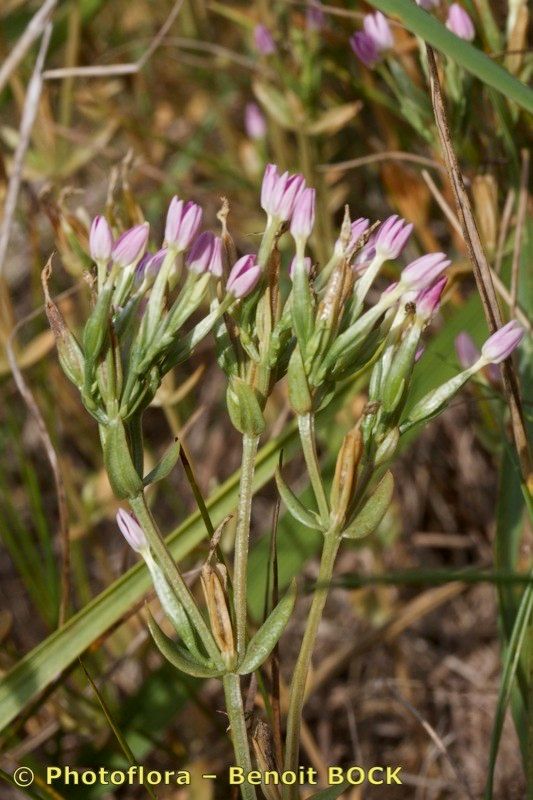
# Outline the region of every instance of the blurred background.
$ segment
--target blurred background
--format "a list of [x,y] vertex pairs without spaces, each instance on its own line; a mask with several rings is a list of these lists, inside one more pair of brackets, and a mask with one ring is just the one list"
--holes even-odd
[[[156,790],[159,797],[207,800],[232,796],[226,786],[201,780],[202,771],[223,771],[231,759],[221,698],[217,682],[199,682],[174,671],[155,650],[140,613],[146,586],[138,576],[120,581],[135,559],[113,525],[118,505],[105,478],[96,428],[59,367],[44,313],[40,271],[53,252],[52,291],[73,328],[86,307],[87,229],[94,214],[105,212],[118,228],[149,219],[155,248],[162,240],[166,206],[174,193],[203,205],[205,224],[214,228],[222,197],[230,202],[229,228],[240,254],[256,249],[265,223],[258,196],[265,163],[302,173],[319,194],[313,258],[323,265],[339,232],[344,209],[376,221],[396,212],[415,224],[404,262],[430,250],[444,250],[453,260],[445,306],[426,337],[426,351],[417,369],[413,399],[454,374],[459,365],[453,341],[465,329],[478,345],[488,333],[445,173],[429,95],[425,59],[419,40],[395,22],[393,50],[373,70],[358,61],[349,40],[371,8],[361,3],[266,2],[61,0],[56,3],[3,0],[0,17],[0,197],[4,208],[0,239],[0,674],[18,668],[0,712],[0,764],[6,773],[25,763],[42,776],[45,765],[125,766],[124,739],[138,762],[156,769],[190,769],[193,786]],[[397,489],[392,508],[371,543],[345,546],[338,563],[339,587],[332,593],[319,639],[301,760],[323,773],[328,764],[401,765],[404,787],[355,787],[347,798],[481,798],[486,781],[493,724],[506,710],[498,698],[502,668],[522,588],[484,579],[488,570],[524,570],[530,559],[531,532],[523,520],[523,497],[498,374],[488,374],[469,387],[442,417],[406,444],[394,470]],[[528,324],[533,246],[528,177],[531,118],[444,57],[440,66],[453,139],[504,312]],[[191,363],[177,369],[146,416],[147,448],[154,462],[176,434],[185,442],[201,492],[231,511],[241,451],[224,406],[224,381],[207,339]],[[468,1],[479,46],[525,83],[532,74],[527,5]],[[179,530],[184,570],[203,563],[208,542],[189,520],[197,505],[180,465],[150,496],[163,530]],[[254,506],[251,611],[260,620],[264,601],[268,540],[277,503],[267,456]],[[319,541],[282,512],[277,533],[281,582],[302,571],[309,585],[316,574]],[[365,401],[364,384],[357,384],[323,416],[320,432],[323,462],[331,468],[344,431],[358,418]],[[493,797],[525,797],[521,741],[510,713],[505,719]],[[57,455],[68,519],[70,567],[66,616],[78,621],[60,637],[55,633],[65,592],[65,547],[61,540],[57,484],[49,461]],[[48,787],[36,783],[37,797],[146,797],[145,788]],[[307,604],[304,583],[296,613],[281,643],[282,674],[287,681],[298,650]],[[267,410],[269,430],[292,454],[286,386],[279,385]],[[531,360],[527,342],[517,365],[522,375],[525,416],[531,420]],[[27,40],[28,24],[44,9],[53,23],[47,43],[44,15],[34,42]],[[286,467],[293,486],[305,492],[302,464],[297,457]],[[24,400],[13,378],[7,349],[11,348],[26,386]],[[512,703],[519,730],[524,720],[518,685]],[[6,783],[0,797],[21,796]],[[430,12],[445,20],[445,3]],[[222,547],[232,548],[230,524]]]

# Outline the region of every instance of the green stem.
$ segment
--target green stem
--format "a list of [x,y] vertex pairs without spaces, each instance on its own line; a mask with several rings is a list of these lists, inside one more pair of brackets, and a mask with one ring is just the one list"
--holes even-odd
[[167,548],[163,537],[147,505],[145,497],[143,493],[129,499],[130,505],[146,535],[156,560],[174,591],[177,598],[184,608],[193,626],[204,644],[209,655],[218,666],[223,667],[224,663],[212,634],[181,575]]
[[[252,769],[252,765],[248,741],[244,711],[241,692],[239,675],[234,673],[227,673],[222,677],[224,689],[226,706],[230,724],[230,733],[235,756],[235,765],[240,767],[248,774]],[[254,786],[245,782],[241,786],[241,793],[243,800],[256,800],[256,792]]]
[[318,506],[322,523],[327,526],[329,519],[329,507],[324,488],[320,472],[316,447],[314,425],[314,415],[310,413],[298,416],[298,424],[301,442],[308,473]]
[[236,621],[237,651],[240,657],[244,654],[246,643],[247,602],[247,576],[249,541],[249,535],[255,462],[260,437],[254,437],[243,434],[242,457],[236,527],[234,557],[234,604]]
[[[284,770],[298,770],[300,732],[305,696],[306,683],[318,629],[327,597],[335,560],[341,539],[337,528],[332,528],[326,533],[317,582],[299,655],[293,673],[290,689],[287,722],[286,742]],[[297,797],[297,789],[293,786],[286,786],[283,791],[283,800],[292,800]]]

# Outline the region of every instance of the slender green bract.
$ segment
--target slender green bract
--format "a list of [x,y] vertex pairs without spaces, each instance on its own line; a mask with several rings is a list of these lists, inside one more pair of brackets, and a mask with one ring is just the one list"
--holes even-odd
[[473,45],[455,35],[433,16],[417,6],[414,0],[369,0],[370,4],[384,13],[398,17],[408,30],[425,40],[429,44],[447,56],[488,85],[496,89],[509,99],[514,101],[524,109],[533,112],[533,91]]

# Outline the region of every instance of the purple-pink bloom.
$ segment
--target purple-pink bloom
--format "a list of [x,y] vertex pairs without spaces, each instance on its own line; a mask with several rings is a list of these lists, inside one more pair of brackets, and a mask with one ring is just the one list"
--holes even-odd
[[130,229],[121,234],[114,244],[112,250],[111,257],[114,263],[121,267],[126,267],[136,262],[143,254],[147,246],[149,233],[149,226],[146,222]]
[[373,236],[372,238],[359,252],[353,262],[353,268],[357,274],[362,274],[370,265],[376,255],[375,240]]
[[285,221],[291,218],[298,197],[305,187],[305,180],[301,174],[289,175],[288,171],[280,175],[275,165],[269,163],[265,170],[261,192],[261,207],[272,217]]
[[220,238],[216,236],[210,231],[206,231],[199,235],[193,243],[187,258],[186,264],[189,270],[198,274],[209,272],[219,278],[222,274],[222,243]]
[[[303,265],[305,272],[309,275],[311,271],[312,265],[312,261],[310,257],[304,257],[303,261]],[[297,261],[297,257],[295,255],[290,263],[289,270],[289,275],[292,281],[294,276],[294,272],[296,268]]]
[[298,196],[293,210],[290,228],[292,236],[296,239],[302,239],[306,240],[311,234],[313,228],[315,217],[315,189],[311,188],[305,188]]
[[165,230],[165,240],[168,245],[176,247],[181,252],[188,248],[197,232],[201,223],[203,212],[200,206],[191,201],[184,202],[175,195],[170,202],[167,214]]
[[241,298],[246,296],[252,292],[259,280],[261,273],[261,269],[256,263],[256,254],[250,254],[242,257],[236,261],[231,270],[226,285],[226,290],[236,298]]
[[429,286],[418,293],[415,301],[417,314],[425,320],[430,320],[438,311],[443,292],[447,282],[447,277],[443,276]]
[[143,530],[133,515],[123,509],[119,509],[116,516],[116,521],[120,531],[133,550],[137,552],[141,552],[148,547],[148,544]]
[[260,109],[256,103],[248,103],[245,108],[245,115],[244,119],[246,134],[252,139],[260,140],[264,138],[267,131],[266,120]]
[[392,32],[389,24],[386,18],[381,12],[378,11],[373,14],[366,14],[363,21],[364,32],[372,38],[377,48],[378,52],[382,52],[392,48],[394,44]]
[[325,15],[319,0],[308,0],[306,12],[306,25],[308,30],[319,31],[324,27],[325,21]]
[[375,238],[375,247],[377,252],[383,257],[389,259],[395,259],[399,256],[406,244],[413,228],[412,223],[406,223],[406,221],[397,215],[391,215],[382,223],[377,232]]
[[475,29],[471,18],[467,12],[457,3],[454,3],[450,6],[446,22],[446,27],[452,32],[464,40],[471,41],[475,38]]
[[263,55],[272,55],[276,50],[276,46],[271,33],[267,27],[262,24],[257,24],[254,29],[254,44],[259,53]]
[[418,363],[425,351],[425,347],[424,345],[420,345],[416,351],[414,359],[415,363]]
[[444,253],[431,253],[423,256],[410,263],[401,273],[401,281],[407,288],[412,290],[416,289],[420,290],[432,284],[451,263]]
[[481,354],[470,335],[463,331],[455,338],[455,346],[456,354],[460,365],[464,371],[478,361]]
[[90,254],[94,261],[99,261],[106,262],[110,260],[113,244],[113,236],[109,225],[105,217],[98,215],[94,219],[91,225],[89,239]]
[[357,31],[350,38],[350,44],[353,51],[358,58],[362,61],[364,65],[370,68],[373,68],[380,58],[379,50],[373,38],[363,31]]
[[518,322],[512,320],[490,336],[483,346],[481,352],[483,357],[487,362],[497,364],[509,357],[521,341],[524,335],[524,329]]

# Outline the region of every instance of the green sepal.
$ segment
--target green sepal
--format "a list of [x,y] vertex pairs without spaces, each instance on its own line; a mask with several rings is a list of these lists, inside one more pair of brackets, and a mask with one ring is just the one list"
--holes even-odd
[[83,348],[87,361],[93,366],[101,352],[108,331],[109,319],[109,315],[113,290],[112,286],[107,286],[99,293],[94,307],[85,325],[83,336]]
[[291,515],[300,522],[307,527],[316,530],[324,530],[318,515],[314,512],[305,508],[289,487],[285,482],[282,475],[281,470],[277,468],[275,474],[276,485],[281,498]]
[[371,495],[364,504],[361,509],[343,532],[343,538],[355,539],[359,539],[372,534],[383,518],[389,507],[392,498],[394,487],[394,479],[391,472],[387,471]]
[[239,666],[238,671],[241,675],[252,673],[264,663],[279,640],[288,622],[294,608],[296,597],[296,583],[293,579],[287,592],[270,614],[250,641],[242,661]]
[[313,399],[309,387],[308,380],[303,363],[300,347],[299,344],[294,350],[290,358],[287,372],[287,376],[289,396],[289,401],[292,408],[298,415],[305,415],[311,412],[313,408]]
[[161,629],[150,614],[148,620],[148,625],[153,639],[156,645],[165,659],[179,670],[194,677],[201,678],[219,677],[225,673],[213,665],[201,664],[193,660],[189,652],[167,636]]
[[264,431],[265,425],[263,414],[256,390],[245,381],[237,376],[231,376],[229,380],[226,396],[226,400],[229,414],[233,425],[240,432],[254,437],[258,436]]
[[134,497],[143,490],[143,481],[135,469],[128,444],[125,430],[122,420],[116,419],[111,422],[106,430],[105,442],[103,452],[105,465],[112,489],[119,499]]
[[159,462],[143,479],[143,485],[146,486],[157,482],[167,477],[174,467],[179,457],[181,446],[179,440],[176,439],[168,448]]
[[448,403],[476,371],[475,365],[456,375],[436,389],[429,392],[410,409],[407,419],[400,424],[400,433],[403,434],[416,424],[423,421],[425,422],[441,413]]

